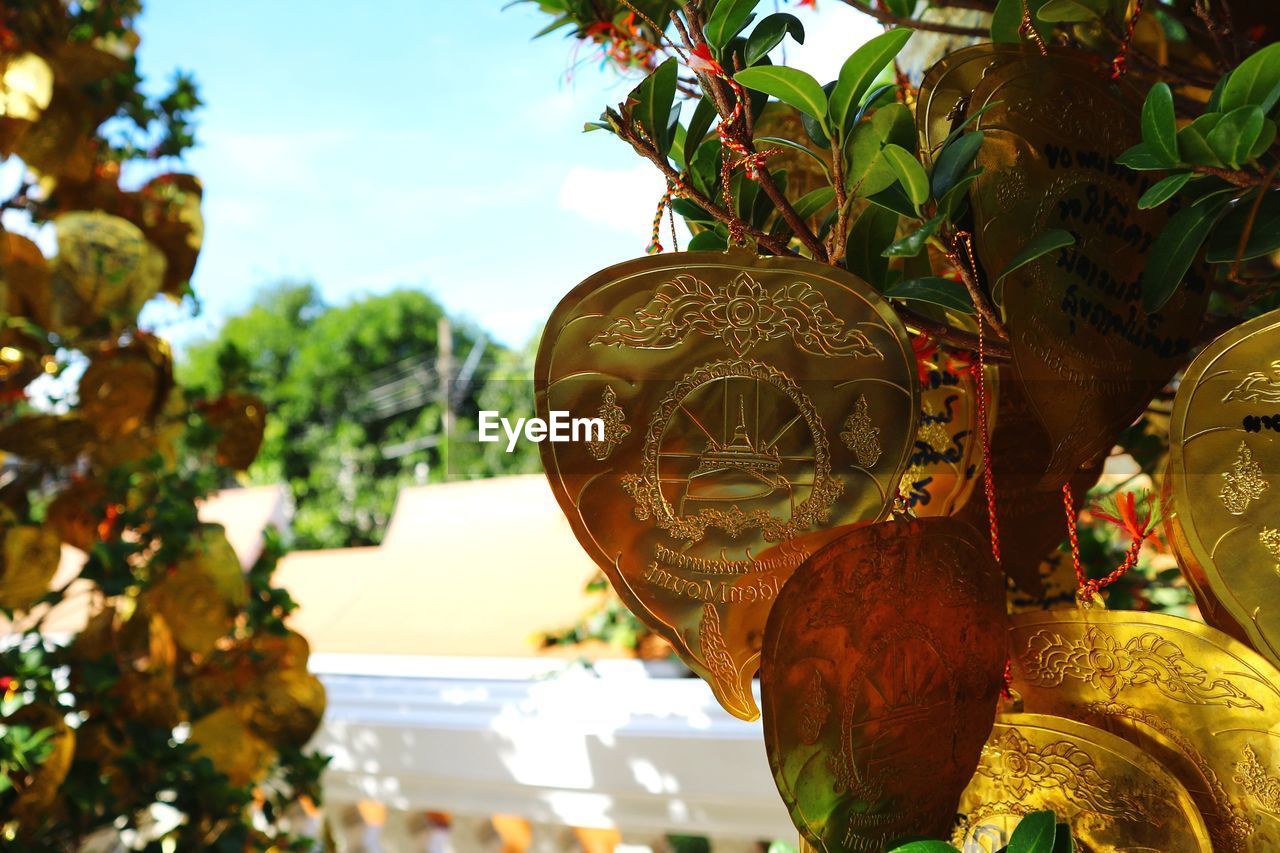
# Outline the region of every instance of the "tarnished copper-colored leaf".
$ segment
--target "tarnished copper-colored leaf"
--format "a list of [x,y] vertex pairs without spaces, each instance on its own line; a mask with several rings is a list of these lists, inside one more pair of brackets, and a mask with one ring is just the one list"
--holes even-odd
[[789,579],[771,613],[765,635],[761,683],[766,748],[776,784],[802,836],[821,851],[881,850],[887,842],[911,836],[949,836],[960,796],[972,776],[995,716],[1007,652],[1003,580],[980,536],[969,525],[949,517],[888,521],[858,529],[815,554]]

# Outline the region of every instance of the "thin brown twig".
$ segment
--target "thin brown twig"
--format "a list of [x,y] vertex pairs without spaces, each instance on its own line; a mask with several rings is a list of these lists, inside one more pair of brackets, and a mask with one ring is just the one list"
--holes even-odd
[[1190,170],[1196,173],[1213,176],[1240,188],[1250,188],[1262,186],[1266,180],[1263,176],[1244,171],[1225,169],[1216,167],[1197,165],[1193,165]]
[[[945,323],[928,318],[903,305],[895,305],[894,309],[906,325],[939,341],[961,349],[977,352],[978,347],[978,338],[976,334],[956,329]],[[989,360],[1002,361],[1011,361],[1011,350],[1006,342],[987,340],[985,344],[985,352]]]
[[1269,170],[1257,192],[1257,196],[1254,200],[1238,241],[1236,254],[1230,268],[1228,277],[1233,281],[1239,282],[1239,271],[1243,256],[1256,221],[1262,202],[1280,167],[1279,162]]
[[991,35],[988,29],[955,25],[921,20],[897,15],[889,11],[876,8],[858,0],[841,0],[846,4],[865,14],[869,15],[882,23],[924,31],[946,34],[987,38]]

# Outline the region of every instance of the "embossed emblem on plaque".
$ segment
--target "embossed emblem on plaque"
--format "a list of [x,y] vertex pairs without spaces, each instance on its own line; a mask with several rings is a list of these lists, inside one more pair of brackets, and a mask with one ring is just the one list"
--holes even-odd
[[791,578],[774,607],[766,629],[761,676],[766,747],[776,783],[802,836],[821,851],[880,851],[889,840],[915,835],[941,837],[950,833],[960,794],[971,777],[994,718],[1005,658],[1003,579],[978,533],[953,517],[897,520],[858,528],[819,551]]
[[[1150,613],[1074,609],[1016,615],[1009,620],[1014,689],[1028,712],[1063,716],[1112,732],[1153,757],[1186,787],[1204,820],[1215,852],[1248,853],[1280,849],[1280,820],[1259,814],[1255,793],[1264,782],[1257,773],[1241,773],[1238,765],[1251,749],[1262,767],[1275,760],[1280,739],[1280,673],[1261,656],[1214,628],[1183,618]],[[1196,849],[1153,844],[1156,849]]]
[[751,253],[687,253],[647,257],[610,268],[588,279],[561,302],[542,337],[535,378],[539,416],[558,410],[605,420],[604,442],[540,444],[549,481],[581,544],[603,568],[626,605],[670,643],[731,713],[750,720],[758,714],[751,688],[769,609],[792,572],[840,526],[883,518],[906,465],[919,402],[914,357],[899,320],[870,286],[841,270],[796,258],[760,258]]
[[1175,399],[1170,426],[1170,453],[1166,477],[1166,527],[1176,555],[1191,583],[1206,619],[1234,636],[1239,636],[1280,667],[1280,593],[1280,534],[1280,489],[1274,481],[1280,473],[1280,404],[1274,403],[1275,354],[1280,351],[1280,311],[1273,311],[1233,328],[1206,347],[1187,368]]

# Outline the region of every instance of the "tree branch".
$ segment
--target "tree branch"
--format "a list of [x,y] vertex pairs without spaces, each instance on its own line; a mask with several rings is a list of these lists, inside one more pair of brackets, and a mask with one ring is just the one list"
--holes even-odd
[[878,9],[858,0],[841,0],[846,4],[865,14],[869,15],[882,23],[924,31],[954,35],[989,38],[990,33],[987,29],[975,27],[967,27],[943,23],[925,21],[896,15],[886,10]]

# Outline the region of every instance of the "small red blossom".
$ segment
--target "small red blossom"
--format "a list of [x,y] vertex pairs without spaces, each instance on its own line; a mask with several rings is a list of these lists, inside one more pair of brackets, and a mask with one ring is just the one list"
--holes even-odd
[[701,43],[692,50],[687,65],[696,73],[715,75],[723,75],[724,71],[721,65],[714,59],[708,46]]
[[1093,508],[1091,513],[1096,517],[1116,525],[1126,532],[1137,541],[1143,541],[1152,535],[1159,520],[1154,501],[1149,494],[1144,494],[1140,503],[1137,495],[1132,492],[1123,492],[1113,496],[1112,504]]

